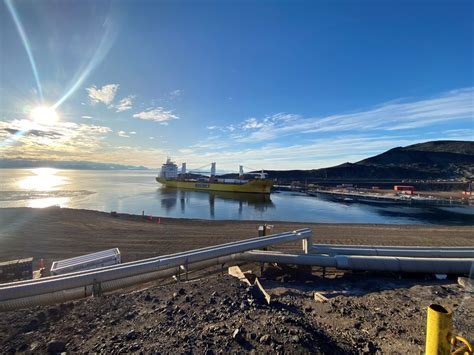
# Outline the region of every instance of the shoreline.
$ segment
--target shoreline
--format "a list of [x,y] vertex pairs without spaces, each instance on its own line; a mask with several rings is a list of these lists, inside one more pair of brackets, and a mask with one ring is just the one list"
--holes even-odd
[[209,220],[160,217],[160,223],[155,219],[151,221],[139,215],[118,213],[114,218],[110,213],[91,210],[53,207],[41,209],[19,207],[17,208],[0,208],[0,261],[4,261],[30,257],[34,257],[34,269],[40,259],[44,259],[47,271],[53,261],[117,247],[121,250],[123,262],[131,261],[250,238],[258,235],[257,227],[263,223],[274,225],[272,233],[278,233],[306,227],[312,228],[314,243],[369,245],[454,246],[474,246],[474,226],[458,226],[383,224],[309,223],[269,221]]

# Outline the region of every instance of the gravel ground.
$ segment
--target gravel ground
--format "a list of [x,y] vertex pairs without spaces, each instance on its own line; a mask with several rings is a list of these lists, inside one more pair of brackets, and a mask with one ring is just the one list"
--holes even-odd
[[[426,308],[430,303],[438,303],[453,309],[456,332],[473,341],[474,311],[472,288],[467,290],[457,284],[455,279],[437,280],[430,275],[405,275],[362,273],[331,273],[324,279],[316,268],[310,275],[303,269],[267,268],[261,278],[264,286],[272,296],[272,305],[266,305],[253,289],[226,275],[200,275],[201,279],[178,283],[154,283],[97,298],[91,298],[64,304],[2,313],[0,319],[0,353],[25,352],[109,353],[130,352],[157,353],[240,353],[244,352],[271,353],[371,353],[379,352],[421,353],[424,347]],[[0,261],[32,256],[36,261],[44,257],[48,269],[52,261],[119,246],[124,262],[252,237],[257,235],[258,221],[210,221],[161,218],[160,224],[138,216],[121,214],[115,218],[104,212],[53,208],[43,209],[0,209]],[[328,243],[398,245],[473,246],[474,226],[457,227],[398,225],[305,224],[271,221],[275,233],[306,227],[312,228],[315,242]],[[328,298],[327,302],[314,301],[313,295],[316,290]],[[248,265],[255,272],[260,273],[259,265]],[[289,245],[284,248],[295,248],[301,245]]]
[[[331,278],[298,274],[279,274],[279,270],[264,273],[263,285],[272,296],[272,304],[266,305],[254,290],[228,275],[215,275],[192,281],[159,286],[154,285],[131,293],[107,295],[99,298],[91,298],[66,304],[3,313],[0,319],[0,353],[25,352],[110,353],[133,352],[156,353],[238,353],[247,352],[268,353],[373,353],[378,352],[423,353],[424,345],[426,307],[431,303],[440,303],[454,309],[456,331],[473,340],[474,301],[470,294],[451,280],[439,281],[427,278],[404,278],[392,275],[347,274]],[[312,298],[315,291],[323,292],[329,300],[325,302],[317,302]]]

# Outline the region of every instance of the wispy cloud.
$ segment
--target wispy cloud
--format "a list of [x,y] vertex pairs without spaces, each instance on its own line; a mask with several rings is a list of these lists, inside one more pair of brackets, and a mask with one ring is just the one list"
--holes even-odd
[[84,115],[82,116],[81,117],[81,118],[88,119],[92,119],[93,117],[92,116]]
[[132,95],[130,95],[122,99],[118,102],[118,104],[112,106],[116,109],[116,112],[121,112],[129,110],[133,108],[133,102],[134,96]]
[[112,103],[115,97],[117,91],[119,87],[119,84],[110,84],[102,86],[100,89],[94,86],[86,89],[90,100],[92,104],[102,103],[108,106]]
[[[191,167],[203,165],[212,161],[219,161],[219,168],[235,170],[239,164],[243,164],[254,169],[312,169],[332,166],[348,162],[355,162],[398,146],[405,146],[421,142],[419,135],[413,134],[386,135],[374,134],[357,135],[341,133],[335,136],[321,138],[295,144],[275,143],[267,143],[262,145],[252,146],[247,145],[243,148],[237,145],[217,140],[213,143],[200,143],[190,146],[190,150],[180,149],[173,157],[177,162],[189,162]],[[424,138],[426,140],[433,140],[446,139],[445,135],[433,134]],[[463,134],[450,136],[451,139],[463,139]]]
[[171,91],[170,94],[169,93],[171,99],[176,98],[182,95],[182,90],[178,89],[177,90]]
[[172,113],[174,112],[170,110],[166,110],[162,107],[158,107],[153,109],[145,111],[140,112],[133,115],[134,118],[136,118],[144,120],[149,120],[158,122],[162,123],[166,123],[171,120],[179,119],[180,118],[176,115]]
[[122,131],[118,131],[117,134],[117,135],[121,137],[128,138],[131,136],[127,135],[127,132],[120,130]]
[[[455,90],[433,98],[409,102],[391,102],[377,106],[368,110],[353,113],[339,114],[322,117],[314,117],[306,118],[299,115],[280,113],[259,119],[253,118],[247,119],[237,125],[239,132],[232,137],[240,142],[263,141],[296,134],[305,134],[326,132],[357,131],[361,132],[366,131],[386,130],[394,131],[414,129],[457,120],[465,120],[474,118],[474,87],[465,89]],[[229,126],[225,128],[230,132],[234,130],[235,126]]]

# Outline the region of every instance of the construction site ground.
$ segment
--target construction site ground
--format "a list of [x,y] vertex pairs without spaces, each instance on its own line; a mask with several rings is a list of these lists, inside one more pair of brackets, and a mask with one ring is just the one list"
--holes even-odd
[[[266,265],[261,276],[260,264],[242,265],[242,270],[249,269],[260,277],[263,286],[273,299],[269,306],[254,289],[218,269],[190,275],[190,281],[162,280],[112,294],[56,305],[44,306],[2,313],[0,319],[0,353],[24,352],[81,353],[89,352],[110,353],[130,352],[183,353],[203,353],[207,354],[235,352],[278,353],[373,353],[378,352],[423,353],[425,338],[426,307],[434,302],[453,309],[455,328],[458,334],[474,340],[474,305],[472,289],[458,285],[456,277],[439,280],[433,275],[349,272],[330,270],[322,277],[322,270]],[[160,224],[132,215],[111,216],[101,212],[53,208],[44,210],[22,209],[0,209],[0,260],[26,257],[45,258],[47,268],[51,261],[119,246],[125,261],[198,248],[256,236],[258,222],[176,220],[161,218]],[[306,227],[313,228],[315,242],[357,244],[472,246],[473,226],[443,227],[438,226],[302,224],[278,222],[273,224],[275,233]],[[315,291],[327,298],[314,300]],[[280,247],[297,249],[299,244]]]

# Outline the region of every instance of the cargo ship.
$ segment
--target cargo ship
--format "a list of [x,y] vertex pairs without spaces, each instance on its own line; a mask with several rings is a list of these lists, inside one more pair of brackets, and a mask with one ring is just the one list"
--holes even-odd
[[[216,162],[211,163],[211,167],[210,176],[206,177],[199,175],[197,176],[191,172],[187,172],[186,167],[186,163],[182,163],[181,172],[178,174],[178,166],[168,158],[165,164],[162,165],[160,175],[156,177],[156,181],[168,187],[184,189],[189,189],[205,191],[219,191],[245,193],[250,193],[269,194],[273,184],[271,180],[266,179],[266,173],[262,172],[258,173],[253,173],[243,174],[243,166],[240,166],[238,178],[225,178],[216,176]],[[249,175],[253,178],[244,178]]]

